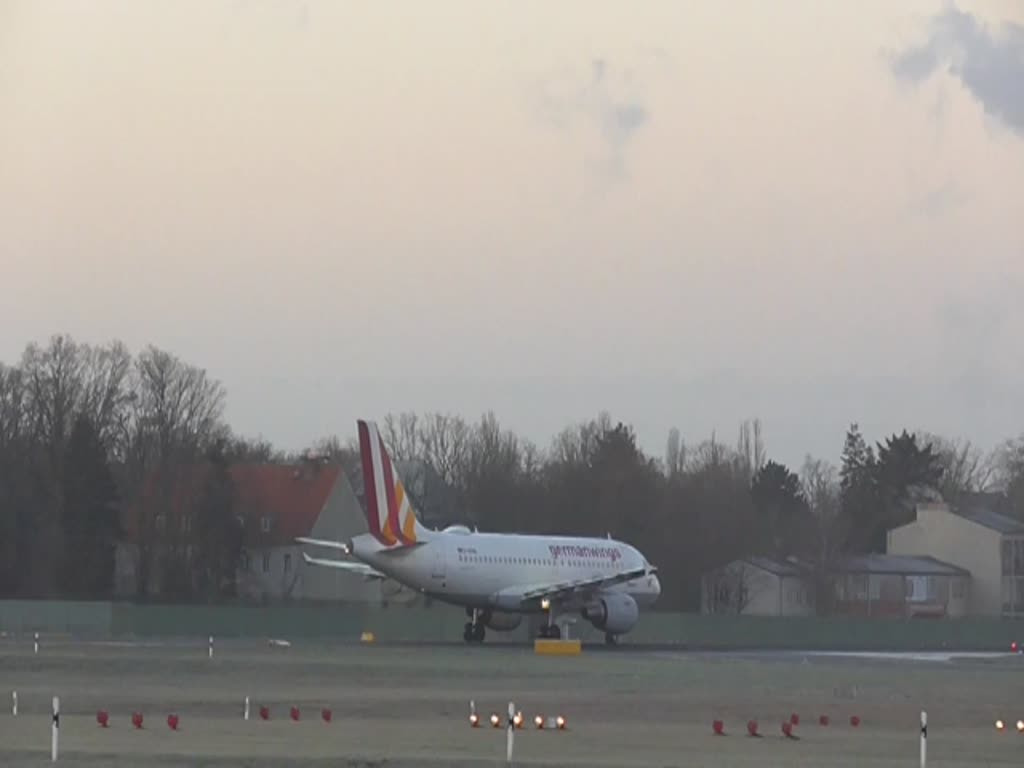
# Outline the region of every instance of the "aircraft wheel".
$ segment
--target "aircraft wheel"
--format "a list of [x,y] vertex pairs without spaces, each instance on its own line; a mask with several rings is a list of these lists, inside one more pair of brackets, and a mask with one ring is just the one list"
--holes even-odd
[[557,625],[545,625],[540,628],[539,637],[542,639],[559,639],[561,634],[560,629]]
[[468,643],[472,643],[474,639],[474,628],[472,623],[467,622],[464,627],[464,640]]
[[485,625],[481,622],[478,622],[475,628],[473,635],[473,640],[478,643],[482,643],[484,640],[486,629]]
[[613,646],[618,645],[617,636],[610,633],[605,633],[605,641],[606,645]]

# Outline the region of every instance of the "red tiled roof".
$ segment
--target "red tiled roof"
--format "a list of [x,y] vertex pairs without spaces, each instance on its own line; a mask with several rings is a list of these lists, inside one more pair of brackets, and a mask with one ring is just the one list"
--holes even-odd
[[[342,475],[340,465],[322,465],[238,464],[229,469],[235,488],[234,513],[245,518],[244,540],[247,545],[262,546],[291,543],[296,537],[308,535]],[[157,474],[147,478],[141,505],[128,511],[123,522],[129,540],[137,540],[140,508],[150,507],[149,514],[155,514],[162,493],[168,503],[164,508],[173,516],[180,515],[189,502],[198,499],[209,468],[206,464],[183,468],[178,479],[169,490],[160,491]],[[272,523],[270,532],[262,532],[261,519],[267,515],[271,517]]]
[[[341,475],[341,468],[337,465],[322,465],[308,469],[294,465],[235,465],[231,471],[236,489],[235,512],[246,517],[246,543],[291,543],[297,536],[308,536]],[[259,527],[259,520],[265,514],[271,514],[273,521],[272,531],[265,535]]]

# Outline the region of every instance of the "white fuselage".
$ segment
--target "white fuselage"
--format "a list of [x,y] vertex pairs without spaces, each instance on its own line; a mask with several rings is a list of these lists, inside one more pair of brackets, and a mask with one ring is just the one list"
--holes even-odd
[[[472,608],[524,612],[530,609],[518,609],[516,595],[527,589],[569,582],[641,568],[648,564],[643,555],[630,545],[610,539],[484,533],[473,533],[464,530],[433,532],[419,546],[386,550],[370,535],[360,535],[351,541],[352,555],[403,585],[446,602]],[[660,595],[660,584],[656,575],[651,574],[603,588],[604,594],[625,593],[633,597],[639,607],[650,607]]]

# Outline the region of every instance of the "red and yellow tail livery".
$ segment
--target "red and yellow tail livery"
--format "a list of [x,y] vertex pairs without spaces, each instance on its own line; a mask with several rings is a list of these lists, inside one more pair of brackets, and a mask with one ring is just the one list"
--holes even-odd
[[402,546],[407,547],[420,543],[422,527],[418,523],[412,504],[395,469],[381,437],[374,423],[360,420],[358,426],[366,505],[366,513],[369,530],[376,540],[386,547]]

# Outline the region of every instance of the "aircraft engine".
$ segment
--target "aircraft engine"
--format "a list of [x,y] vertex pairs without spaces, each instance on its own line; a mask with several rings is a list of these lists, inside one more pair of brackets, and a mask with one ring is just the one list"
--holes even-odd
[[639,610],[636,602],[630,595],[623,593],[612,593],[596,600],[585,606],[581,612],[583,617],[592,623],[595,628],[602,630],[613,635],[625,634],[633,628],[639,619]]
[[515,629],[522,623],[522,614],[512,613],[495,612],[493,611],[484,617],[485,626],[496,631],[510,631]]

